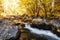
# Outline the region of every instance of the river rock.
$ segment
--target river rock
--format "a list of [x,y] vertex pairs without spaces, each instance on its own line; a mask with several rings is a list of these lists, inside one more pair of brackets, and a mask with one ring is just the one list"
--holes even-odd
[[4,19],[3,18],[0,22],[0,38],[3,40],[9,39],[13,37],[16,37],[16,33],[18,32],[18,28],[15,24],[14,26],[13,24],[10,20]]

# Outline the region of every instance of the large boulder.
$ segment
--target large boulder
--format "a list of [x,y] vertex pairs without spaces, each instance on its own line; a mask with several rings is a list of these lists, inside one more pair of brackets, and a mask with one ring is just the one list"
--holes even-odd
[[36,25],[44,23],[44,20],[39,18],[35,19],[32,20],[32,24],[38,24]]
[[14,24],[9,20],[5,19],[2,19],[0,22],[0,38],[6,40],[4,39],[9,39],[13,37],[16,37],[16,35],[18,31],[18,27],[16,25],[12,25]]

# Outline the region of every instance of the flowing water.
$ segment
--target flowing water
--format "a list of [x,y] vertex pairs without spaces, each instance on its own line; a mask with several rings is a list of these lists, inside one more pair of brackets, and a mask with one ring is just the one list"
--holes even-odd
[[[0,40],[10,39],[12,37],[16,37],[16,33],[18,32],[18,26],[14,25],[12,25],[12,23],[8,20],[2,20],[0,23]],[[45,38],[49,40],[60,40],[60,36],[59,38],[56,34],[54,34],[49,30],[44,30],[36,28],[32,28],[30,25],[31,24],[25,24],[25,27],[23,27],[27,29],[31,31],[30,32],[34,34],[39,35],[39,37],[41,37]]]
[[30,30],[31,33],[35,33],[36,34],[49,40],[60,40],[60,36],[59,38],[55,33],[54,35],[51,31],[47,30],[44,30],[40,29],[40,30],[36,28],[32,28],[29,24],[25,24],[25,28],[29,30]]

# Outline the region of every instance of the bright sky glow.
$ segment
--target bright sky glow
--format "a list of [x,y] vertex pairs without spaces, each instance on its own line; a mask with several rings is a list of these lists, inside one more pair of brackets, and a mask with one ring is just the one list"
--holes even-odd
[[12,15],[16,14],[16,11],[19,5],[17,3],[20,1],[18,0],[3,0],[3,1],[4,10],[5,14],[10,15],[14,14]]

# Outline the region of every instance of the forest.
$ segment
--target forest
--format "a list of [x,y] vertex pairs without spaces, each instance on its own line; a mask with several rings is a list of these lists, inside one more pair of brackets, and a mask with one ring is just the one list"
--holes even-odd
[[0,0],[0,40],[60,40],[60,0]]

